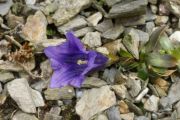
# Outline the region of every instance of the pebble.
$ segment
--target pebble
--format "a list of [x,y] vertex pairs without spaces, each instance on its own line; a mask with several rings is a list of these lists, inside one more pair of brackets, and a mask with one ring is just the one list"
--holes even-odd
[[0,70],[7,71],[19,72],[23,70],[23,68],[16,64],[11,62],[7,61],[0,60]]
[[129,17],[142,15],[146,13],[146,7],[148,3],[147,0],[138,0],[134,1],[131,1],[123,2],[113,5],[109,12],[109,16],[110,18],[121,17],[121,18],[124,17]]
[[14,79],[16,77],[14,77],[13,73],[6,71],[0,71],[0,82],[5,83]]
[[98,78],[94,77],[87,77],[84,82],[83,81],[82,87],[87,88],[100,87],[105,86],[103,85],[107,85],[108,84],[104,81]]
[[108,49],[105,47],[100,47],[96,48],[96,51],[105,55],[108,55],[109,53]]
[[119,106],[119,110],[121,114],[125,114],[130,112],[129,109],[128,105],[122,100],[118,102]]
[[180,1],[178,0],[167,0],[166,3],[168,4],[168,8],[170,11],[172,13],[178,17],[179,19],[180,15]]
[[168,16],[157,16],[156,21],[155,19],[155,24],[158,25],[166,24],[168,22],[169,18]]
[[34,5],[36,2],[36,0],[25,0],[25,3],[28,5]]
[[98,32],[88,32],[82,40],[82,42],[92,48],[101,46],[102,45],[100,33]]
[[60,116],[53,114],[47,112],[45,115],[43,120],[62,120],[62,116]]
[[144,96],[148,93],[149,89],[150,88],[146,88],[135,98],[135,102],[140,102]]
[[104,32],[109,29],[113,27],[113,24],[111,19],[106,19],[104,20],[95,27],[95,29],[101,32]]
[[67,86],[65,87],[53,89],[48,88],[45,92],[44,92],[46,100],[52,100],[67,99],[71,99],[75,96],[75,92],[73,88],[74,87]]
[[144,103],[144,107],[147,111],[156,112],[157,112],[158,108],[159,101],[159,97],[157,97],[154,95],[150,96],[150,98]]
[[94,26],[98,26],[97,25],[102,18],[103,17],[101,12],[96,12],[98,13],[95,13],[87,18],[87,20],[90,24],[90,25]]
[[150,6],[152,13],[156,14],[158,10],[157,6],[153,5],[150,5]]
[[29,114],[19,111],[17,111],[12,118],[12,120],[39,120],[35,115]]
[[54,14],[52,16],[53,21],[57,27],[58,26],[59,26],[67,22],[75,16],[82,10],[90,5],[93,2],[90,0],[82,0],[84,1],[78,0],[58,0],[58,3],[54,3],[57,4],[58,7]]
[[7,14],[13,4],[13,1],[11,0],[6,0],[6,2],[0,3],[0,15],[3,16]]
[[82,36],[86,35],[86,33],[93,32],[95,30],[91,27],[85,27],[81,29],[75,31],[74,33],[76,37],[84,37]]
[[110,54],[112,54],[116,55],[120,50],[122,45],[121,41],[123,40],[120,39],[110,42],[107,43],[102,46],[108,49],[106,50],[108,50]]
[[105,39],[110,39],[115,40],[123,33],[124,29],[125,28],[121,25],[115,25],[115,26],[109,29],[106,30],[108,31],[103,32],[102,37],[107,38]]
[[101,114],[97,116],[98,117],[94,119],[96,120],[108,120],[107,116],[103,114]]
[[148,0],[149,3],[153,4],[157,4],[157,0]]
[[36,107],[44,106],[44,101],[40,93],[39,92],[34,90],[30,88],[27,80],[23,78],[19,78],[21,79],[16,79],[12,81],[7,83],[7,89],[12,99],[14,99],[14,100],[18,105],[21,109],[23,111],[29,113],[35,113],[36,111]]
[[86,20],[81,16],[78,16],[74,18],[65,24],[61,26],[58,27],[58,31],[62,34],[64,34],[69,31],[71,30],[74,31],[81,28],[85,27],[87,24]]
[[[22,37],[26,40],[27,40],[36,45],[37,44],[41,43],[42,41],[47,39],[46,33],[47,21],[45,16],[41,11],[37,11],[34,15],[28,17],[27,20],[26,24],[25,25],[22,29],[21,37]],[[35,26],[37,27],[34,27]]]
[[120,111],[119,113],[118,107],[114,106],[110,108],[107,110],[107,115],[109,120],[121,120]]
[[134,120],[134,113],[129,113],[125,114],[122,114],[120,115],[123,120]]
[[113,85],[112,88],[116,95],[122,99],[128,98],[129,94],[128,93],[127,87],[126,89],[125,85],[121,84],[123,85]]
[[147,22],[146,25],[146,31],[149,35],[150,36],[153,31],[153,30],[155,27],[155,26],[154,22]]
[[139,116],[134,118],[136,119],[134,120],[150,120],[150,119],[144,116]]
[[63,38],[59,38],[61,39],[49,39],[42,41],[42,47],[45,48],[51,46],[55,46],[61,44],[67,40]]
[[[44,61],[40,64],[41,74],[43,77],[44,78],[47,80],[50,79],[51,76],[53,71],[51,67],[50,62],[51,61],[47,60],[45,61]],[[43,82],[41,83],[46,83],[44,82]]]
[[114,6],[112,5],[119,3],[117,2],[121,2],[121,0],[105,0],[106,4],[109,6]]
[[16,27],[16,26],[20,24],[24,24],[25,21],[23,17],[21,16],[17,16],[9,12],[9,13],[6,18],[7,18],[7,23],[8,27],[12,28],[12,29]]
[[88,90],[84,92],[82,97],[81,98],[77,103],[75,109],[76,107],[76,113],[80,116],[82,120],[86,120],[89,119],[96,114],[101,112],[105,110],[106,109],[110,108],[111,106],[115,105],[116,101],[116,98],[114,92],[111,91],[109,87],[110,86],[104,86],[100,88],[95,88]]
[[105,69],[104,74],[103,72],[103,77],[101,77],[105,80],[107,80],[105,81],[109,84],[114,84],[115,78],[116,72],[117,74],[117,69],[116,68],[113,68],[109,69]]
[[174,44],[179,44],[180,42],[180,31],[176,31],[172,34],[171,35],[169,38]]

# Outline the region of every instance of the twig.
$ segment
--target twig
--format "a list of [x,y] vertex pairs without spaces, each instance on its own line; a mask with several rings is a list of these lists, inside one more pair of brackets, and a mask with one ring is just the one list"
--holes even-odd
[[20,48],[23,46],[18,42],[15,40],[13,36],[5,35],[5,38],[13,43]]

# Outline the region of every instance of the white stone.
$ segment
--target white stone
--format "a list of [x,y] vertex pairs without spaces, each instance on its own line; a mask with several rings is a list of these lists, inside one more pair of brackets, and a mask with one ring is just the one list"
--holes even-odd
[[174,43],[180,43],[180,31],[176,31],[168,38]]
[[87,21],[93,26],[97,26],[98,22],[102,19],[102,13],[100,12],[96,12],[98,13],[95,13],[87,18]]
[[154,95],[150,96],[150,97],[144,104],[144,108],[149,111],[152,112],[156,112],[158,109],[159,97],[157,97]]

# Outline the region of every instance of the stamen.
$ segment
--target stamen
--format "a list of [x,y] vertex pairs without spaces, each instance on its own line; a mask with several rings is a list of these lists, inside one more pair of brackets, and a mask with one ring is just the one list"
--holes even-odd
[[78,60],[77,63],[78,65],[87,64],[87,60]]

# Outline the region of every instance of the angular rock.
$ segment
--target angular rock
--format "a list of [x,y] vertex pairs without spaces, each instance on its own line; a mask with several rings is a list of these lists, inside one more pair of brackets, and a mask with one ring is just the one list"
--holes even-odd
[[36,0],[25,0],[25,3],[28,5],[34,5],[36,2]]
[[118,4],[113,5],[109,12],[109,16],[110,18],[123,17],[130,17],[142,15],[146,13],[146,7],[148,3],[147,0],[135,0],[131,1],[125,1]]
[[155,19],[155,24],[158,25],[166,24],[168,22],[169,18],[168,16],[157,16],[156,21]]
[[43,107],[45,104],[42,96],[40,92],[33,89],[31,89],[32,98],[36,107]]
[[154,95],[153,95],[144,103],[144,107],[147,111],[156,112],[157,112],[158,108],[159,101],[159,97],[157,97]]
[[62,116],[59,116],[54,114],[48,113],[46,113],[44,117],[44,120],[62,120]]
[[105,19],[104,21],[98,24],[95,28],[97,30],[101,32],[104,32],[109,29],[113,27],[113,24],[111,19]]
[[107,116],[103,114],[98,115],[95,119],[96,120],[108,120]]
[[94,47],[98,47],[101,46],[102,42],[101,44],[101,37],[99,32],[89,32],[89,34],[88,32],[82,40],[82,42],[92,48]]
[[44,78],[47,80],[50,79],[51,76],[53,71],[52,70],[50,63],[50,61],[48,60],[45,61],[40,64],[41,72],[41,74],[43,77]]
[[130,112],[129,109],[128,105],[122,100],[118,102],[119,108],[119,110],[121,114],[125,114]]
[[157,4],[157,0],[148,0],[149,3],[153,4]]
[[147,7],[145,18],[146,21],[151,21],[155,20],[157,16],[153,13],[149,7]]
[[139,59],[139,44],[140,38],[139,33],[136,29],[132,28],[128,29],[127,29],[125,33],[125,36],[122,41],[127,50],[137,59]]
[[90,0],[82,0],[84,1],[78,0],[58,0],[58,3],[56,3],[58,6],[58,8],[52,16],[52,18],[56,26],[59,26],[65,23],[75,16],[76,15],[83,9],[87,7],[91,4],[92,1]]
[[167,15],[168,16],[170,12],[167,5],[168,4],[162,3],[159,5],[159,14],[162,15]]
[[23,71],[23,68],[16,64],[12,62],[0,60],[0,70],[8,71],[12,71],[16,72]]
[[114,106],[110,108],[107,110],[107,115],[109,120],[121,120],[120,113],[118,109],[119,108]]
[[87,88],[100,87],[107,85],[108,84],[104,81],[98,78],[94,77],[87,77],[83,83],[82,86],[83,87]]
[[113,68],[109,69],[105,69],[104,73],[103,74],[103,79],[107,81],[108,84],[114,84],[115,78],[116,72],[117,74],[117,69]]
[[137,106],[133,103],[131,103],[133,102],[126,99],[123,101],[125,101],[129,108],[129,110],[133,112],[138,115],[143,115],[143,113],[142,109]]
[[137,30],[137,31],[139,35],[140,47],[143,47],[149,40],[149,34],[140,30]]
[[101,112],[108,108],[109,108],[114,105],[115,105],[116,101],[116,98],[114,92],[111,91],[109,87],[110,86],[104,86],[100,88],[94,88],[90,90],[85,91],[83,94],[83,95],[79,101],[77,102],[76,107],[76,111],[79,116],[80,114],[81,119],[84,120],[90,119],[90,118],[96,114]]
[[150,36],[152,32],[155,27],[155,26],[154,22],[147,22],[146,25],[146,31],[149,35]]
[[160,102],[163,107],[168,107],[180,100],[180,95],[178,91],[179,91],[180,85],[180,81],[176,81],[178,82],[173,83],[170,88],[168,93],[167,97],[164,97],[160,99]]
[[6,2],[0,3],[0,15],[3,16],[7,14],[10,9],[11,5],[12,7],[13,1],[11,0],[6,0]]
[[131,26],[144,25],[146,20],[146,19],[145,15],[141,15],[141,16],[130,17],[122,18],[118,18],[117,17],[116,22],[123,25],[124,26]]
[[98,47],[96,50],[96,51],[105,55],[108,55],[109,54],[109,50],[105,47]]
[[46,100],[52,100],[67,99],[71,99],[75,96],[75,92],[73,88],[74,87],[67,86],[66,87],[53,89],[48,88],[44,93],[45,95]]
[[58,27],[58,31],[63,34],[64,34],[68,31],[70,30],[74,31],[80,28],[82,28],[86,26],[87,24],[86,20],[81,16],[78,16],[72,19],[72,20],[67,23],[63,25]]
[[125,86],[126,85],[121,84],[123,85],[113,85],[112,88],[116,95],[122,99],[124,99],[128,97],[129,95],[128,96],[128,91]]
[[158,10],[157,6],[153,5],[150,5],[150,6],[152,13],[156,14]]
[[74,32],[75,36],[77,37],[81,37],[85,35],[85,34],[89,32],[93,32],[95,30],[91,27],[87,27],[80,29]]
[[17,16],[9,12],[9,14],[7,16],[7,21],[8,27],[13,28],[14,28],[19,24],[24,24],[24,22],[25,22],[23,17],[21,16]]
[[[13,115],[12,120],[37,120],[39,119],[35,117],[37,116],[29,114],[19,111],[17,112],[16,112],[14,116]],[[28,106],[27,105],[27,107],[28,107]]]
[[42,12],[40,11],[38,11],[34,14],[36,15],[30,16],[27,18],[27,21],[25,25],[22,29],[22,31],[21,35],[24,39],[29,41],[33,43],[34,44],[38,44],[47,39],[46,32],[47,22],[46,18]]
[[40,92],[42,92],[43,89],[47,88],[47,87],[49,83],[48,79],[47,81],[43,80],[39,80],[41,81],[36,82],[30,86],[32,87],[32,88]]
[[8,47],[10,43],[5,40],[1,40],[0,43],[0,60],[3,55],[7,55],[9,51],[9,48]]
[[34,113],[36,112],[36,108],[34,102],[32,98],[30,89],[28,83],[26,79],[22,78],[23,79],[16,79],[11,82],[8,83],[7,86],[8,91],[10,95],[16,102],[21,109],[25,112],[30,113]]
[[122,1],[120,0],[105,0],[105,1],[108,6],[112,6],[117,3]]
[[0,82],[5,83],[9,81],[14,79],[15,78],[13,74],[14,73],[4,71],[0,71]]
[[123,32],[124,31],[124,27],[121,25],[116,25],[112,28],[107,30],[108,31],[103,32],[102,37],[107,38],[105,39],[110,39],[114,40],[118,38]]
[[180,31],[176,31],[172,34],[171,35],[169,38],[174,44],[175,45],[180,43]]
[[98,22],[102,19],[102,13],[100,12],[96,12],[98,13],[95,13],[87,18],[87,21],[91,24],[89,25],[96,26],[97,26]]
[[134,118],[136,119],[134,120],[149,120],[149,118],[144,116],[139,116]]
[[134,113],[129,113],[125,114],[121,114],[121,118],[124,120],[134,120]]
[[148,93],[149,89],[147,88],[146,88],[135,98],[135,102],[140,102],[144,96]]
[[171,12],[179,18],[180,16],[180,1],[178,0],[167,0],[166,2],[170,11]]

